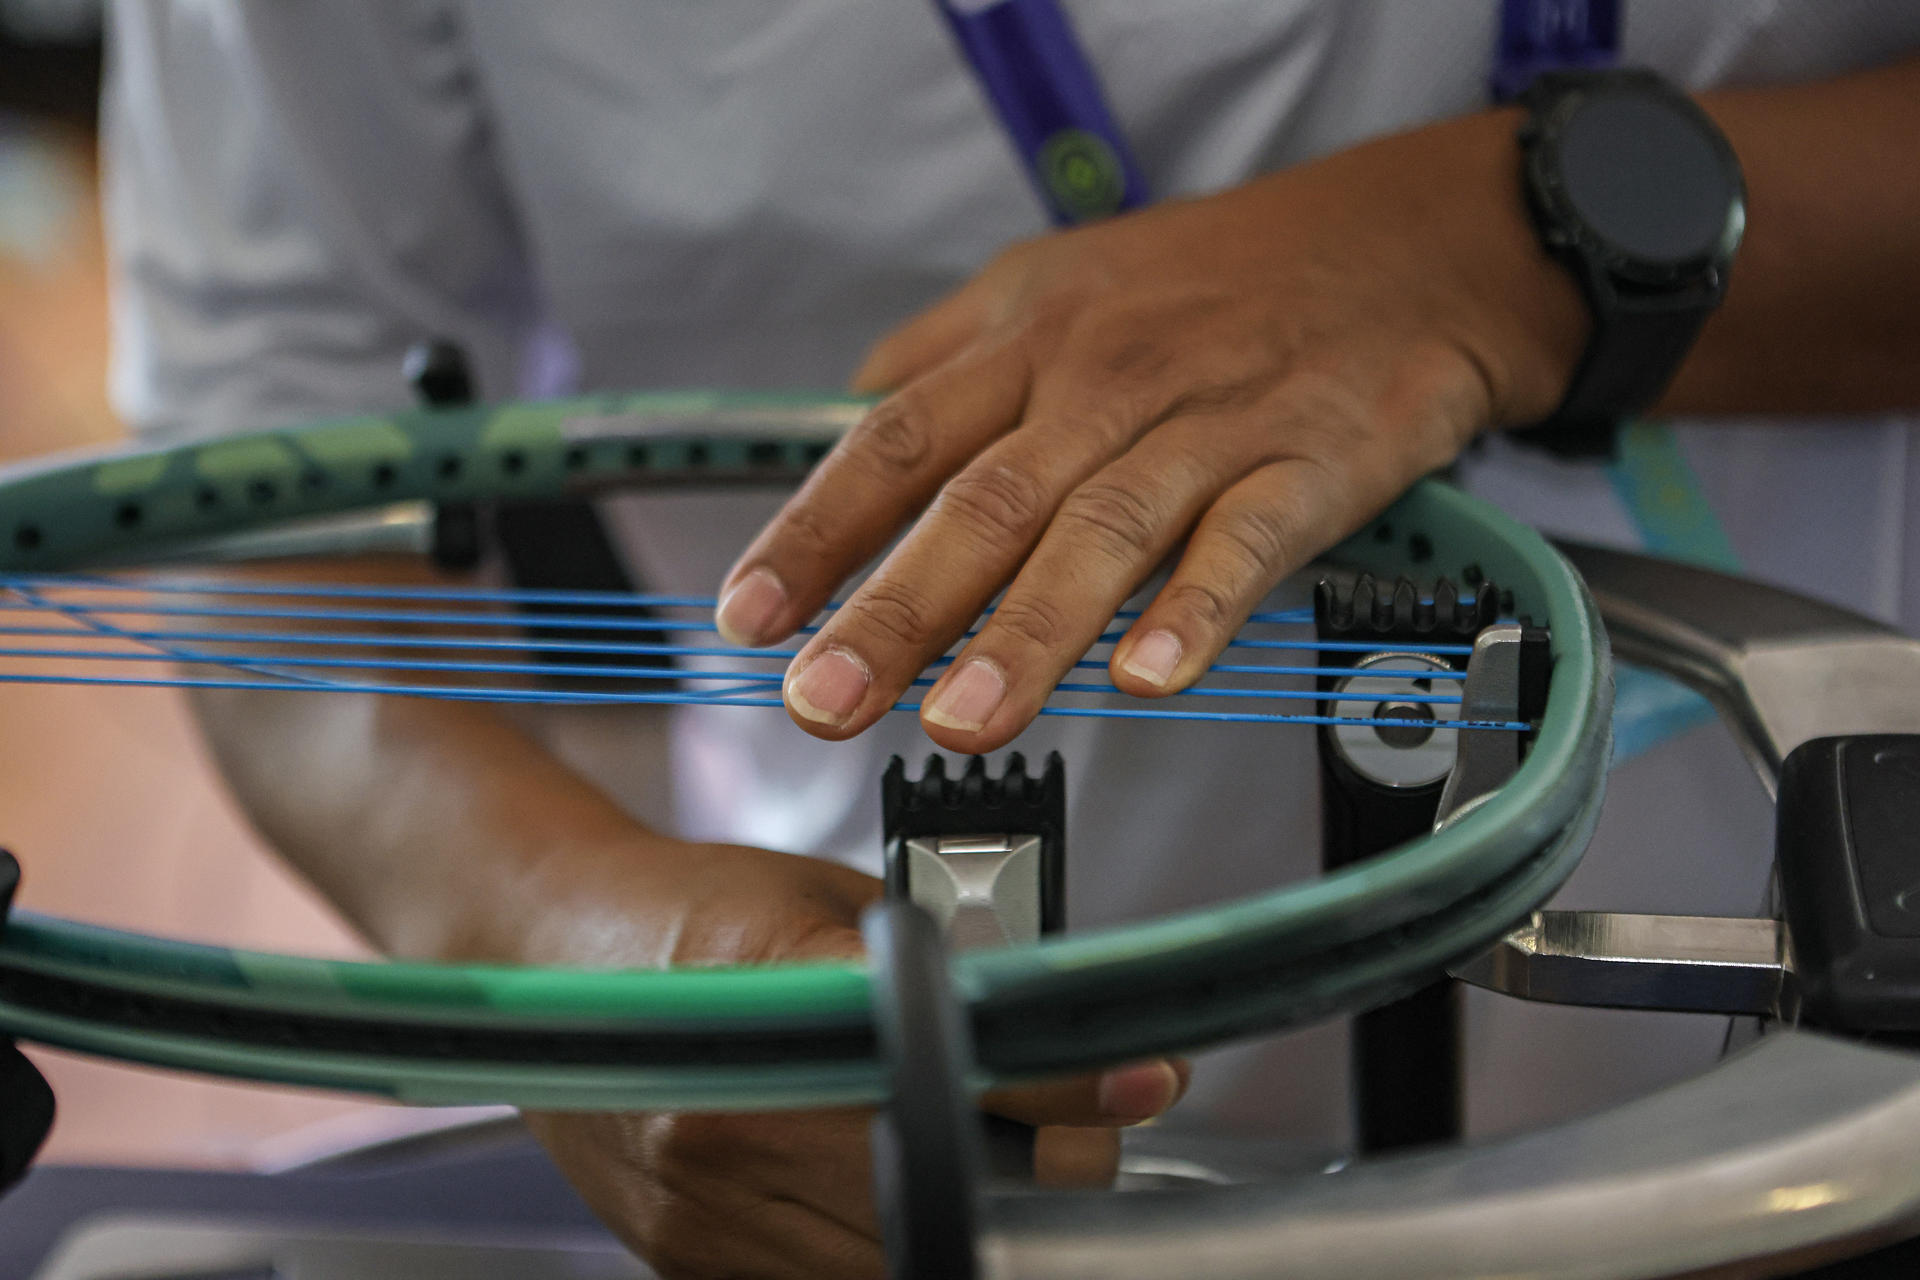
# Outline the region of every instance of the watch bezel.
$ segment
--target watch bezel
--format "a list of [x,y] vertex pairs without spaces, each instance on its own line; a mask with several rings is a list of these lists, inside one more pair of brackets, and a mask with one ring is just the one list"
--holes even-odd
[[[1579,265],[1584,273],[1614,286],[1608,291],[1628,297],[1643,290],[1657,292],[1656,302],[1677,291],[1715,297],[1724,289],[1725,273],[1744,234],[1746,193],[1738,158],[1718,126],[1693,101],[1650,72],[1623,70],[1543,75],[1523,98],[1533,109],[1520,134],[1523,147],[1526,194],[1543,242],[1549,251]],[[1731,179],[1732,197],[1720,232],[1706,250],[1680,259],[1650,259],[1619,246],[1591,224],[1569,196],[1559,165],[1559,143],[1569,122],[1584,108],[1601,97],[1627,93],[1656,101],[1696,128]]]

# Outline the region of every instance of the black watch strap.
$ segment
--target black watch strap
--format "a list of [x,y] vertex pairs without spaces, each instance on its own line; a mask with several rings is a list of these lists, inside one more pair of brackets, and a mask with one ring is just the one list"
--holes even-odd
[[[1712,298],[1664,299],[1641,305],[1589,305],[1594,326],[1560,405],[1546,421],[1508,433],[1521,441],[1567,457],[1604,457],[1614,454],[1619,423],[1649,407],[1668,385],[1715,305]],[[1588,291],[1609,287],[1602,281],[1583,281]]]

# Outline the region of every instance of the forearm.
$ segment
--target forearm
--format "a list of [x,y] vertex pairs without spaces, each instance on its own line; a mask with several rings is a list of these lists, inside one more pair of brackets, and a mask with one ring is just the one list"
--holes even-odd
[[379,948],[395,955],[441,959],[521,960],[549,949],[540,934],[600,878],[612,882],[612,862],[666,840],[646,831],[493,709],[472,704],[371,696],[202,691],[195,697],[195,711],[227,781],[261,833]]
[[[642,949],[650,930],[671,932],[667,923],[634,910],[633,880],[674,859],[681,845],[648,831],[496,709],[477,703],[363,695],[197,690],[194,708],[226,780],[263,836],[383,951],[421,958],[519,960],[564,954],[584,962],[579,935],[597,927],[617,932],[623,956]],[[416,569],[355,562],[328,566],[330,576],[395,583],[419,580]],[[617,888],[625,899],[618,919],[595,924]]]
[[1673,413],[1840,413],[1920,406],[1920,222],[1920,56],[1825,82],[1709,93],[1700,101],[1726,132],[1740,159],[1748,187],[1748,224],[1723,307],[1705,326],[1698,343],[1658,408]]

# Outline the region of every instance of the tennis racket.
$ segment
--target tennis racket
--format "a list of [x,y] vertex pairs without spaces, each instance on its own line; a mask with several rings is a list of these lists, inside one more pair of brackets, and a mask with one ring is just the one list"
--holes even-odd
[[[694,392],[630,394],[357,417],[206,442],[57,458],[0,471],[0,682],[192,685],[524,702],[725,704],[778,715],[780,653],[729,649],[711,635],[711,601],[694,598],[225,580],[211,567],[230,560],[371,551],[456,554],[465,524],[491,504],[633,489],[795,484],[867,406],[843,398]],[[1111,690],[1097,649],[1048,705],[1047,715],[1250,720],[1290,734],[1305,726],[1462,744],[1503,741],[1516,758],[1441,823],[1382,855],[1304,883],[1160,920],[955,956],[951,969],[978,1056],[977,1085],[1179,1050],[1380,1005],[1485,948],[1544,901],[1575,865],[1597,816],[1608,752],[1611,678],[1605,636],[1580,580],[1540,537],[1457,491],[1428,481],[1328,556],[1329,565],[1385,583],[1492,580],[1545,637],[1552,672],[1534,716],[1480,718],[1442,653],[1396,644],[1363,684],[1329,695],[1379,643],[1317,638],[1309,614],[1256,615],[1217,671],[1180,699],[1133,703]],[[14,912],[0,941],[0,1031],[22,1039],[127,1060],[266,1081],[364,1091],[418,1104],[505,1102],[543,1108],[760,1109],[874,1102],[887,1091],[868,972],[849,963],[632,973],[344,962],[213,947]],[[537,641],[501,609],[539,605]],[[539,648],[569,655],[559,676]],[[1413,587],[1413,614],[1432,603]]]

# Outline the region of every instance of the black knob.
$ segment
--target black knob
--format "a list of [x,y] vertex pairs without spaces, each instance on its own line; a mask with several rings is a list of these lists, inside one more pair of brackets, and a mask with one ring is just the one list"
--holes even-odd
[[447,339],[433,339],[417,343],[408,350],[403,366],[405,376],[423,406],[434,408],[457,407],[472,404],[475,397],[473,376],[465,351],[457,344]]

